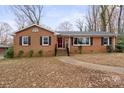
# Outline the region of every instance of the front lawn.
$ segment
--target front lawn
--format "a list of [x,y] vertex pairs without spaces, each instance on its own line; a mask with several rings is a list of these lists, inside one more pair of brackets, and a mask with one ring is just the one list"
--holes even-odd
[[44,57],[40,58],[30,58],[12,59],[0,60],[0,87],[124,87],[124,75],[120,75],[118,74],[105,72],[97,71],[76,66],[69,64],[64,63],[57,60],[56,57]]
[[102,53],[104,54],[100,53],[102,54],[99,53],[97,54],[85,54],[77,55],[73,56],[74,58],[82,61],[96,64],[100,64],[104,65],[115,66],[124,67],[124,53]]

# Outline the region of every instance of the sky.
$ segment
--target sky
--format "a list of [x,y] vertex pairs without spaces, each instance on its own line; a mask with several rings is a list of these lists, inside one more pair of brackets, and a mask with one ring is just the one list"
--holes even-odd
[[[88,7],[87,5],[45,5],[43,11],[43,15],[41,19],[41,23],[47,26],[53,28],[51,29],[55,30],[59,24],[65,21],[69,21],[74,24],[74,20],[77,19],[86,15]],[[14,30],[18,29],[16,27],[16,26],[14,14],[12,12],[10,8],[10,6],[5,5],[1,5],[0,8],[0,22],[7,22],[13,29]],[[73,29],[77,30],[76,28]]]

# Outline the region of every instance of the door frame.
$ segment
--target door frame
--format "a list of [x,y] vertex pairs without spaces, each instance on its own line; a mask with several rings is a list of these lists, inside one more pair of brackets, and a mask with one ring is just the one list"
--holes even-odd
[[[64,45],[65,41],[63,39],[65,38],[61,37],[57,37],[57,48],[60,49],[65,49],[65,43]],[[62,40],[62,47],[58,47],[58,38],[61,38]]]
[[68,47],[70,52],[71,44],[71,40],[70,35],[66,41],[65,39],[65,49],[67,47],[66,44],[67,43],[68,43]]

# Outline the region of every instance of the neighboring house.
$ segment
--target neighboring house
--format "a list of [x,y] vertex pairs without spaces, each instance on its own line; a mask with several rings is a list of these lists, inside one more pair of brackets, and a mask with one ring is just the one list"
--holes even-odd
[[43,27],[35,24],[33,25],[32,25],[19,31],[15,32],[14,37],[14,46],[15,56],[17,56],[19,51],[19,50],[23,50],[26,57],[30,50],[32,50],[34,51],[34,55],[37,55],[39,50],[41,50],[43,51],[43,55],[47,56],[56,54],[55,53],[55,48],[57,45],[57,50],[59,50],[64,51],[67,46],[69,48],[69,53],[79,53],[79,46],[82,46],[82,49],[83,53],[101,52],[106,52],[106,46],[108,45],[112,45],[114,49],[115,48],[116,40],[116,35],[115,33],[103,32],[88,32],[70,31],[67,32],[63,31],[52,31],[45,27]]
[[6,51],[5,50],[9,48],[9,46],[1,44],[0,45],[0,54],[2,54]]

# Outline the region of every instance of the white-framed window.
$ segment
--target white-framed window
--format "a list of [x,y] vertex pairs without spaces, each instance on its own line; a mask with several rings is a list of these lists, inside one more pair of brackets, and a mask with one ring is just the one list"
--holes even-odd
[[103,45],[105,45],[106,46],[110,44],[109,39],[109,37],[103,37]]
[[42,45],[47,46],[49,45],[49,36],[43,36],[42,39]]
[[32,30],[32,32],[38,32],[40,30],[36,27],[35,26]]
[[24,46],[28,46],[29,45],[29,41],[28,36],[22,36],[22,45]]
[[90,37],[74,37],[73,40],[73,45],[76,46],[89,46],[91,44],[90,39]]

